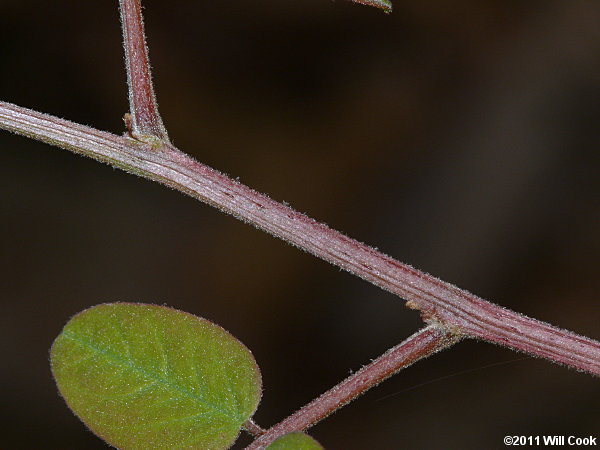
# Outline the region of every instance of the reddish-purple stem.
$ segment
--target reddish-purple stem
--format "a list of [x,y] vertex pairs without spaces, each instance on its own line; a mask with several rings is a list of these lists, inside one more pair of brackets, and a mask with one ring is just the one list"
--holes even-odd
[[138,138],[142,138],[146,136],[153,136],[168,143],[168,135],[159,114],[151,77],[151,73],[144,31],[140,0],[119,0],[122,25],[129,94],[130,111],[131,117],[132,135]]
[[279,423],[270,428],[245,449],[248,450],[256,450],[265,448],[270,442],[287,433],[305,430],[334,412],[338,409],[402,369],[456,342],[455,336],[448,335],[447,331],[436,326],[431,325],[414,334],[332,388]]
[[[0,127],[45,142],[88,156],[169,186],[207,203],[348,271],[407,300],[407,306],[420,311],[423,318],[429,325],[275,426],[265,431],[251,420],[244,423],[243,427],[257,438],[248,448],[255,449],[263,448],[278,437],[289,432],[304,430],[401,369],[426,356],[457,341],[461,337],[475,337],[548,359],[600,376],[600,343],[505,309],[402,263],[305,216],[194,160],[171,145],[159,114],[153,88],[142,20],[140,0],[119,0],[122,21],[131,114],[125,117],[130,138],[117,136],[13,105],[0,102]],[[390,0],[351,0],[357,3],[378,7],[388,12],[392,11]]]
[[242,426],[243,429],[249,433],[255,438],[257,438],[265,433],[266,430],[261,427],[252,420],[253,419],[247,419]]
[[352,239],[260,193],[193,159],[169,144],[152,145],[126,137],[118,136],[6,103],[0,102],[0,127],[42,141],[83,154],[174,188],[232,215],[350,272],[407,300],[407,306],[420,310],[424,320],[442,325],[453,333],[485,340],[528,353],[596,375],[600,375],[600,342],[576,334],[524,316],[486,301],[470,293],[397,261],[373,248]]
[[152,145],[126,137],[118,136],[6,103],[0,102],[0,127],[39,140],[86,155],[171,187],[194,197],[259,228],[405,299],[409,307],[420,310],[425,321],[442,325],[453,333],[486,340],[578,369],[596,375],[600,375],[600,342],[560,329],[493,304],[468,292],[404,264],[368,246],[346,236],[260,193],[193,159],[169,144]]
[[389,14],[392,10],[392,4],[390,0],[349,0],[355,3],[361,4],[363,5],[372,6],[380,9]]

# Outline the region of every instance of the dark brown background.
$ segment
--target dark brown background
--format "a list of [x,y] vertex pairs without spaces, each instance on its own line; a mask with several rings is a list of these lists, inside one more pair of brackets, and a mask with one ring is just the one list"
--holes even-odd
[[[599,282],[600,232],[598,153],[600,141],[600,3],[589,1],[425,0],[397,1],[392,16],[350,3],[322,0],[146,1],[146,21],[161,111],[174,143],[204,162],[406,262],[506,306],[594,338],[600,338]],[[269,426],[418,329],[420,319],[397,298],[185,196],[67,152],[2,132],[0,138],[2,316],[0,320],[1,448],[14,449],[101,449],[107,446],[85,430],[59,397],[49,371],[48,348],[70,316],[96,303],[122,300],[163,303],[209,318],[228,329],[252,349],[263,371],[264,397],[255,420]],[[600,380],[541,360],[524,359],[489,368],[484,367],[523,356],[485,343],[465,342],[403,372],[314,428],[311,433],[329,449],[465,449],[502,448],[503,435],[600,435]],[[0,99],[121,134],[127,103],[116,2],[42,1],[3,1],[0,7]]]

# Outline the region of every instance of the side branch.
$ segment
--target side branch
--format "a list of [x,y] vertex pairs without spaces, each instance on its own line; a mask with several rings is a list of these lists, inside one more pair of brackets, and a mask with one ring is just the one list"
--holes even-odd
[[306,216],[257,192],[217,171],[200,163],[168,144],[157,146],[104,132],[6,103],[0,102],[0,127],[23,135],[85,155],[171,187],[209,204],[319,257],[407,300],[407,306],[419,310],[426,322],[438,324],[454,334],[482,339],[534,355],[600,376],[600,342],[569,332],[521,315],[486,301],[470,293],[397,261]]
[[155,137],[162,141],[169,142],[167,133],[159,113],[151,77],[151,73],[144,31],[140,0],[119,0],[120,12],[121,16],[129,97],[132,132],[133,136],[142,140],[146,137]]
[[356,3],[375,7],[380,9],[387,13],[391,13],[392,11],[392,4],[390,0],[349,0]]
[[352,375],[291,415],[278,424],[270,428],[254,441],[246,450],[255,450],[262,449],[279,437],[290,432],[303,431],[307,429],[378,384],[411,364],[455,343],[457,339],[438,327],[430,325],[416,333]]

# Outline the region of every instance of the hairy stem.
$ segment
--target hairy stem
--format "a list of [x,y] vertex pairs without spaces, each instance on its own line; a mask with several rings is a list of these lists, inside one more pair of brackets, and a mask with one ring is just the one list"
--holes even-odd
[[131,116],[132,136],[142,140],[148,137],[155,137],[162,141],[168,142],[168,135],[158,112],[158,108],[154,92],[142,18],[140,0],[119,0],[122,25],[129,96],[130,112]]
[[380,9],[387,13],[391,13],[392,11],[392,4],[390,0],[349,0],[351,1],[360,4],[370,6],[372,6]]
[[332,388],[279,423],[270,428],[245,449],[254,450],[265,448],[268,444],[284,434],[297,431],[304,431],[373,387],[411,364],[455,343],[457,338],[448,334],[446,330],[434,325],[430,325],[414,334]]
[[131,138],[118,136],[0,101],[0,127],[26,136],[82,154],[166,185],[194,197],[259,228],[407,300],[407,306],[419,310],[425,322],[439,324],[455,334],[482,339],[566,365],[596,375],[600,375],[600,342],[558,328],[503,308],[400,262],[368,246],[350,238],[258,192],[195,160],[168,144],[152,145]]
[[266,430],[261,427],[257,424],[251,419],[247,419],[242,426],[242,428],[255,438],[255,439],[264,434]]

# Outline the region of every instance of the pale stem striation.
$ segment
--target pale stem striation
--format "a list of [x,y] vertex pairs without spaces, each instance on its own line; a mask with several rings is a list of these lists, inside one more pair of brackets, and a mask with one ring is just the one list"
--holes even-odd
[[439,324],[455,335],[477,338],[498,344],[596,375],[600,375],[600,342],[590,339],[519,314],[484,300],[468,292],[404,264],[382,253],[259,193],[221,173],[196,161],[169,144],[152,145],[127,137],[122,137],[0,101],[0,127],[16,133],[85,155],[171,187],[217,208],[401,297],[408,300],[407,306],[418,309],[426,322]]

